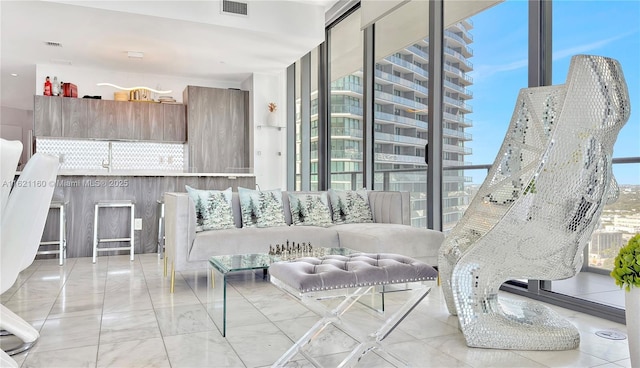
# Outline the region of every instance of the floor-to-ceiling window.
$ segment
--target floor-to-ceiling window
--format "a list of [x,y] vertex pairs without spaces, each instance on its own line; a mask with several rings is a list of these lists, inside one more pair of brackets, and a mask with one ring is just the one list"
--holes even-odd
[[[412,12],[417,21],[408,21],[407,16],[397,17],[396,11],[408,6],[410,2],[378,19],[363,32],[359,9],[353,10],[327,29],[327,80],[317,80],[329,89],[326,98],[317,93],[313,80],[306,79],[311,86],[308,136],[311,166],[306,180],[319,181],[318,166],[325,159],[329,173],[326,185],[338,189],[355,189],[363,186],[366,165],[373,163],[373,189],[410,191],[412,199],[412,225],[426,227],[426,209],[433,200],[426,198],[426,165],[424,160],[429,131],[428,90],[430,56],[426,10]],[[445,1],[442,90],[443,103],[441,107],[443,131],[442,152],[444,171],[442,176],[443,230],[447,233],[460,220],[495,159],[510,122],[519,90],[530,86],[532,76],[542,69],[529,63],[532,45],[537,39],[531,35],[530,4],[541,3],[537,1],[506,0],[501,2]],[[624,24],[638,24],[640,3],[624,1],[549,1],[544,4],[553,4],[553,84],[563,83],[566,73],[567,55],[590,51],[621,59],[630,87],[632,107],[638,103],[639,36],[637,27],[605,27],[598,15],[614,16],[615,11],[625,13]],[[622,242],[634,231],[640,231],[638,207],[640,189],[639,132],[637,117],[633,115],[621,134],[613,157],[623,158],[613,165],[621,187],[620,201],[606,208],[601,220],[602,224],[585,256],[588,271],[599,269],[606,273],[617,244]],[[580,304],[556,296],[560,294],[574,295],[579,287],[533,280],[514,280],[520,291],[541,298],[549,298],[564,306]],[[328,135],[326,140],[327,156],[322,155],[320,135],[322,124],[318,110],[324,97],[327,108]],[[316,76],[323,63],[314,64],[315,55],[307,66]],[[373,110],[371,126],[364,126],[368,109]],[[582,13],[578,20],[572,18],[579,11],[591,10],[593,14]],[[544,53],[549,54],[551,44],[541,43]],[[368,143],[368,128],[373,130],[373,141]],[[372,43],[367,37],[372,30],[374,35]],[[373,43],[373,53],[365,52]],[[372,64],[371,75],[364,72]],[[366,83],[372,83],[371,95]]]
[[[301,76],[302,60],[298,60],[294,65],[295,75],[294,81],[288,81],[294,85],[294,95],[293,102],[295,105],[295,119],[294,117],[295,124],[294,135],[295,145],[294,143],[295,165],[294,170],[295,186],[294,190],[302,190],[302,159],[301,155],[302,145],[302,121],[301,110],[302,106],[301,89],[302,80]],[[289,102],[293,99],[289,98]]]
[[319,190],[319,184],[318,180],[319,176],[318,166],[319,162],[318,158],[319,152],[319,102],[318,97],[319,93],[318,86],[318,76],[319,52],[317,48],[311,51],[310,56],[310,112],[311,110],[310,124],[310,190]]
[[[526,1],[507,0],[475,14],[464,23],[465,28],[458,27],[460,33],[468,28],[465,39],[472,41],[465,51],[473,56],[463,59],[462,53],[445,46],[446,59],[456,62],[459,70],[457,81],[462,86],[453,86],[451,80],[456,75],[448,71],[445,81],[445,93],[451,93],[457,96],[459,106],[455,106],[456,98],[445,99],[445,123],[443,130],[445,167],[468,165],[492,164],[502,143],[512,116],[519,90],[527,87],[528,79],[528,5]],[[453,200],[456,208],[449,211],[444,211],[443,216],[451,215],[442,222],[446,229],[451,229],[459,220],[487,175],[487,169],[475,169],[473,170],[445,170],[443,185],[444,196]],[[449,44],[461,50],[463,45],[457,40]],[[445,64],[445,70],[452,68]],[[452,116],[452,112],[459,112]]]
[[425,161],[428,130],[428,113],[427,109],[428,91],[428,31],[425,22],[405,21],[413,26],[397,27],[410,12],[420,19],[418,11],[402,7],[375,22],[374,55],[375,66],[374,80],[374,188],[380,190],[394,190],[410,192],[411,202],[411,222],[413,226],[426,227],[426,206],[427,166]]
[[592,54],[610,57],[620,61],[627,84],[631,101],[631,116],[619,134],[614,149],[614,160],[613,171],[619,186],[619,197],[616,202],[605,206],[598,226],[592,235],[590,243],[585,250],[582,272],[572,279],[546,283],[544,289],[578,298],[617,307],[624,307],[624,293],[616,286],[608,275],[612,268],[614,258],[620,248],[634,235],[640,232],[640,162],[628,162],[640,156],[640,115],[635,107],[640,105],[640,30],[637,26],[640,22],[640,1],[553,1],[553,84],[561,84],[565,81],[571,57],[576,54]]
[[328,30],[329,48],[329,82],[330,90],[329,113],[329,187],[336,189],[357,189],[363,187],[363,92],[362,88],[363,52],[363,33],[360,27],[360,12],[358,8]]

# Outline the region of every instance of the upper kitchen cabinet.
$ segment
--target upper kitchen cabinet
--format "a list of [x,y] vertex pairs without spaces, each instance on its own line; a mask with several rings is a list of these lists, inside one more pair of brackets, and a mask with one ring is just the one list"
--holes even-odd
[[87,99],[86,101],[88,113],[87,112],[88,137],[93,138],[114,139],[118,138],[117,119],[116,101],[109,100]]
[[62,136],[62,99],[57,97],[40,96],[36,95],[34,98],[34,136]]
[[74,138],[88,138],[87,104],[83,101],[76,98],[57,98],[62,101],[62,136]]
[[138,104],[146,104],[148,110],[146,113],[146,121],[135,127],[134,126],[137,138],[138,139],[144,140],[163,141],[164,110],[162,104],[154,103],[147,103],[141,102]]
[[180,104],[162,104],[164,117],[163,132],[163,140],[168,141],[184,142],[186,139],[186,122],[185,124],[186,115],[185,106]]
[[187,138],[189,150],[189,169],[195,172],[218,173],[238,172],[238,169],[245,169],[249,167],[250,158],[248,108],[248,91],[243,91],[192,86],[188,86],[183,93],[183,100],[186,105],[187,115]]
[[125,102],[109,100],[68,98],[44,96],[34,96],[34,136],[39,137],[56,137],[102,139],[117,139],[182,142],[186,141],[185,110],[184,105],[175,104],[169,105],[145,102]]

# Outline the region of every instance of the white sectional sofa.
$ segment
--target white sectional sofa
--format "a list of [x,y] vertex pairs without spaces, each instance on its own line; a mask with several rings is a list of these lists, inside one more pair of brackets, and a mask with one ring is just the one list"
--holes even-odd
[[260,228],[252,227],[242,228],[239,195],[234,191],[232,199],[232,207],[236,228],[196,232],[196,216],[194,203],[187,193],[165,193],[165,255],[175,271],[208,268],[208,258],[215,255],[221,255],[269,252],[269,245],[283,244],[287,241],[311,243],[313,247],[343,247],[369,253],[396,253],[412,257],[431,265],[436,265],[438,250],[445,237],[440,231],[410,227],[410,201],[408,192],[368,191],[368,197],[374,223],[356,223],[333,225],[328,227],[291,225],[292,221],[287,192],[282,192],[283,205],[287,226]]

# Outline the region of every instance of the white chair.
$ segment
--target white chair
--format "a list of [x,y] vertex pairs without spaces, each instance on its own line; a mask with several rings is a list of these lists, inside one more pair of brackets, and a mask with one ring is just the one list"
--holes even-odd
[[1,162],[0,171],[0,178],[2,182],[0,184],[0,213],[4,215],[4,209],[6,205],[9,195],[11,189],[11,185],[15,177],[18,162],[24,147],[20,141],[11,141],[3,139],[0,139],[0,158]]
[[[2,255],[0,259],[0,293],[7,291],[15,282],[19,273],[30,265],[34,259],[39,246],[53,193],[59,165],[57,157],[40,153],[36,153],[27,163],[10,195],[5,208],[7,214],[2,220],[0,251]],[[16,348],[5,350],[8,354],[13,355],[28,349],[37,341],[39,334],[30,324],[2,305],[0,305],[0,328],[6,330],[21,339],[24,343]]]
[[461,220],[447,237],[440,250],[439,267],[447,307],[452,314],[457,314],[467,345],[473,347],[527,350],[555,350],[574,349],[579,345],[580,335],[575,327],[550,309],[531,301],[517,301],[497,296],[502,282],[513,279],[559,280],[574,276],[581,268],[583,251],[598,221],[604,205],[616,196],[612,170],[613,147],[619,132],[629,118],[630,110],[628,91],[620,65],[616,60],[599,56],[579,55],[572,58],[567,80],[564,85],[522,89],[519,95],[514,113],[504,141],[490,172]]
[[[0,139],[0,178],[1,182],[0,197],[0,219],[3,216],[13,181],[15,177],[18,162],[23,149],[22,143],[18,141],[9,141],[4,139]],[[0,349],[0,366],[5,367],[18,367],[17,363],[6,353]],[[2,292],[6,291],[3,284]]]
[[15,360],[5,352],[1,350],[0,351],[0,367],[7,368],[18,368],[19,366]]

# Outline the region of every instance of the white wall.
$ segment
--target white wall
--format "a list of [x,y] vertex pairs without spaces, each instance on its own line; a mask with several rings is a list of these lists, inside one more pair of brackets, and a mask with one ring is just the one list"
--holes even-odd
[[167,96],[171,96],[182,103],[182,93],[187,85],[221,88],[240,88],[239,83],[233,82],[163,75],[144,74],[98,69],[93,69],[57,64],[37,64],[36,69],[36,94],[42,95],[46,76],[50,76],[51,82],[56,75],[59,82],[69,82],[75,84],[78,89],[78,97],[88,96],[100,96],[106,100],[113,100],[117,89],[109,86],[97,86],[97,83],[106,82],[125,87],[143,86],[155,89],[172,90]]
[[[276,74],[254,73],[252,77],[243,83],[242,89],[250,91],[250,119],[253,123],[253,149],[252,164],[258,186],[263,190],[280,188],[286,190],[286,164],[287,160],[286,143],[286,70]],[[276,103],[277,107],[275,120],[280,129],[275,127],[267,126],[268,105],[271,101]]]
[[0,137],[9,140],[17,140],[21,141],[23,145],[23,149],[21,157],[19,161],[20,165],[24,165],[28,158],[28,149],[30,146],[28,143],[31,137],[30,133],[33,128],[33,111],[2,106],[0,109]]

